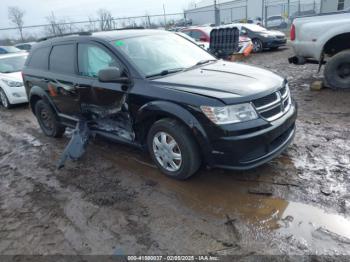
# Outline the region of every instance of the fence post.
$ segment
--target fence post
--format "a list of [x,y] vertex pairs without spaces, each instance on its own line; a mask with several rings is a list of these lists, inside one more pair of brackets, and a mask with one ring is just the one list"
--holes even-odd
[[267,17],[268,7],[266,3],[265,7],[265,11],[264,22],[265,27],[267,27]]

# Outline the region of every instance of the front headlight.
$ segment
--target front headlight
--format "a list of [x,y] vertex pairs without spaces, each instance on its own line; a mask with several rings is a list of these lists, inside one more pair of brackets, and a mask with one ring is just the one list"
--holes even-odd
[[247,121],[257,119],[258,115],[253,107],[250,103],[243,103],[245,104],[240,104],[227,106],[223,107],[218,107],[202,106],[200,107],[203,113],[213,122],[218,125],[229,124]]
[[19,87],[23,86],[23,82],[14,81],[10,80],[3,79],[1,80],[7,84],[5,85],[8,85],[10,87]]

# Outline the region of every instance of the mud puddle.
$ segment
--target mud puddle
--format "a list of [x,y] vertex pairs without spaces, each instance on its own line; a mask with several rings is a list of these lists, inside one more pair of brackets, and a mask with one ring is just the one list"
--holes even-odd
[[[248,226],[251,234],[256,236],[262,233],[268,233],[277,234],[296,244],[300,249],[317,250],[324,248],[332,250],[346,250],[350,240],[350,218],[334,213],[330,213],[321,208],[312,205],[286,200],[273,196],[271,186],[268,182],[272,176],[278,176],[272,169],[268,173],[269,166],[263,167],[264,172],[269,175],[257,178],[254,173],[245,173],[220,170],[203,170],[192,179],[185,181],[172,180],[163,176],[146,156],[133,150],[121,148],[117,145],[116,153],[112,155],[108,154],[102,149],[100,154],[119,165],[125,170],[130,170],[144,178],[150,183],[166,193],[170,192],[190,209],[208,218],[213,217],[225,220],[239,220]],[[292,166],[294,161],[285,155],[275,160],[283,165]]]

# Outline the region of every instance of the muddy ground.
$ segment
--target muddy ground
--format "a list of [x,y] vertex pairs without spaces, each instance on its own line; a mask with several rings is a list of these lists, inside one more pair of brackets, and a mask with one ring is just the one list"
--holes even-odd
[[268,52],[252,56],[245,63],[263,66],[288,77],[293,95],[299,105],[299,116],[295,141],[284,154],[268,164],[248,172],[239,172],[203,169],[193,178],[185,182],[175,181],[165,177],[154,167],[148,156],[132,148],[109,142],[98,138],[91,143],[84,158],[78,162],[70,163],[64,169],[56,171],[56,164],[69,138],[53,139],[44,136],[27,106],[20,106],[8,111],[0,110],[0,254],[211,254],[236,254],[247,256],[258,254],[350,254],[350,92],[325,89],[317,92],[309,90],[309,84],[320,78],[314,65],[296,66],[288,64],[287,58],[292,52],[287,48],[280,51]]

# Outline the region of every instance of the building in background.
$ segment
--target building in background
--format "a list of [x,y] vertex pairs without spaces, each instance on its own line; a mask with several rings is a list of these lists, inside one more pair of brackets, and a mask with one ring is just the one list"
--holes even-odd
[[322,13],[335,12],[350,8],[350,0],[322,0],[321,7],[321,11]]
[[350,7],[350,0],[270,0],[218,0],[215,8],[214,0],[204,0],[194,5],[192,9],[185,10],[185,16],[187,20],[191,20],[193,25],[215,24],[215,10],[216,8],[218,14],[217,18],[220,24],[225,24],[250,19],[254,19],[259,18],[264,20],[274,16],[281,16],[285,18],[292,18],[297,16],[310,15],[328,12],[340,11]]

